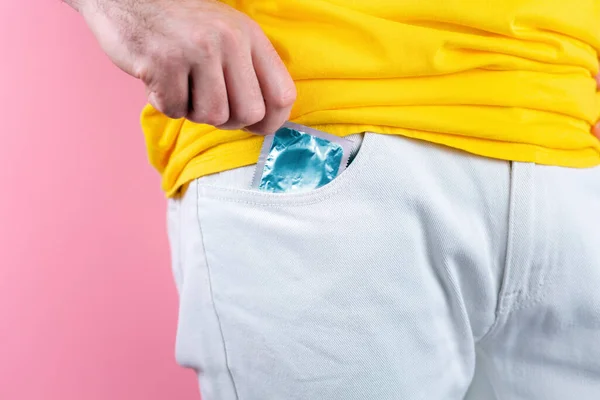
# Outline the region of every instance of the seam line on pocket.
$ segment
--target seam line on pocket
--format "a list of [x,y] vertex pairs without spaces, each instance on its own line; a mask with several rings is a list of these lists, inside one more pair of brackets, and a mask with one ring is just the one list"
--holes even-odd
[[230,365],[230,362],[224,335],[220,316],[215,304],[211,269],[208,260],[202,228],[199,212],[199,203],[200,198],[199,189],[199,185],[196,185],[196,196],[195,209],[198,228],[202,243],[202,249],[207,271],[210,295],[213,310],[216,317],[225,359],[225,365],[237,400],[239,400],[238,390],[236,385]]
[[[328,188],[332,191],[326,191],[321,195],[315,197],[315,192],[310,192],[303,195],[302,194],[291,197],[282,197],[273,199],[273,194],[269,193],[253,192],[247,191],[241,192],[235,189],[218,187],[211,185],[198,185],[199,189],[204,188],[221,192],[225,192],[239,195],[240,197],[249,196],[259,198],[254,201],[221,196],[211,197],[213,196],[205,196],[210,200],[215,200],[233,203],[267,207],[291,207],[311,205],[321,202],[337,194],[353,181],[361,175],[367,165],[367,160],[371,157],[374,146],[363,148],[363,154],[358,156],[364,157],[361,163],[354,165],[354,176],[350,176],[340,181],[333,180],[329,185],[322,187],[325,188],[330,185],[335,185],[335,188]],[[260,201],[260,198],[264,198],[264,202]]]

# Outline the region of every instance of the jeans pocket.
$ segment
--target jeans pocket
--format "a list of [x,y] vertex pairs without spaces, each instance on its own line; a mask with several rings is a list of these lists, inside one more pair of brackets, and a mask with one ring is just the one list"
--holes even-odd
[[260,191],[250,187],[255,167],[251,166],[241,168],[199,178],[197,184],[199,197],[205,197],[223,201],[240,202],[259,205],[287,205],[312,203],[320,201],[343,192],[358,176],[364,168],[368,165],[373,146],[373,133],[366,133],[355,142],[360,143],[360,148],[351,155],[352,162],[341,174],[328,184],[312,191],[300,193],[273,193]]

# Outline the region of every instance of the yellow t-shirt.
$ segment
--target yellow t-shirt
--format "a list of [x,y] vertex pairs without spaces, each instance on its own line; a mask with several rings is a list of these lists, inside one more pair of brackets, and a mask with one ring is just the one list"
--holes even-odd
[[[570,167],[600,166],[600,142],[589,131],[600,115],[600,99],[593,76],[598,73],[598,53],[600,49],[600,0],[236,0],[223,0],[248,15],[260,24],[286,64],[297,86],[298,96],[290,120],[341,136],[364,131],[403,135],[449,146],[487,157]],[[220,131],[210,126],[169,119],[147,105],[141,119],[151,163],[162,175],[162,188],[171,196],[187,182],[204,175],[256,163],[263,138],[240,131]]]

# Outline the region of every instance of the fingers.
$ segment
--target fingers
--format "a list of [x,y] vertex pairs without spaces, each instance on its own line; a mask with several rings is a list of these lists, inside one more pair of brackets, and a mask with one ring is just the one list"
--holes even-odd
[[190,107],[186,118],[194,122],[206,124],[214,126],[220,126],[226,124],[230,118],[230,112],[228,104],[228,95],[222,68],[220,64],[216,63],[207,63],[204,65],[198,65],[192,68],[189,80],[190,92]]
[[166,66],[162,68],[154,68],[152,76],[141,71],[140,77],[146,85],[146,90],[149,103],[155,108],[164,114],[175,119],[182,118],[186,116],[188,109],[189,96],[188,83],[188,71],[180,68],[174,68]]
[[283,125],[289,117],[291,109],[296,99],[296,90],[295,85],[286,68],[279,56],[269,41],[262,33],[257,34],[255,40],[256,45],[253,49],[253,64],[260,86],[266,109],[265,116],[261,121],[246,128],[254,133],[268,134],[273,133]]
[[195,122],[208,124],[223,129],[246,129],[254,133],[265,134],[273,133],[283,125],[287,120],[296,97],[295,85],[283,63],[269,41],[260,34],[252,51],[244,51],[250,47],[234,41],[228,44],[228,51],[220,63],[210,63],[195,67],[191,76],[191,110],[186,117]]
[[228,106],[230,114],[229,119],[225,124],[219,126],[220,129],[241,129],[260,122],[265,118],[266,109],[258,79],[253,66],[250,51],[232,52],[237,55],[225,60],[223,67],[229,102]]
[[152,73],[142,70],[138,74],[147,86],[148,100],[155,108],[171,118],[186,118],[194,122],[211,125],[223,129],[246,129],[254,133],[265,134],[273,133],[283,125],[289,117],[292,106],[296,98],[295,85],[279,56],[260,28],[251,22],[241,30],[232,28],[228,25],[219,25],[218,34],[210,35],[203,31],[194,40],[193,51],[169,56],[159,53],[150,59],[152,67]]

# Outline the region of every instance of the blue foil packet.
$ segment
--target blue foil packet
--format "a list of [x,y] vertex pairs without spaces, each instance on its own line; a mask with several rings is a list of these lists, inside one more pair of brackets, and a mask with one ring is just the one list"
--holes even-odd
[[316,189],[329,183],[345,170],[354,144],[349,140],[304,126],[288,122],[274,134],[266,136],[264,142],[253,180],[252,187],[263,191],[275,193],[304,192]]

